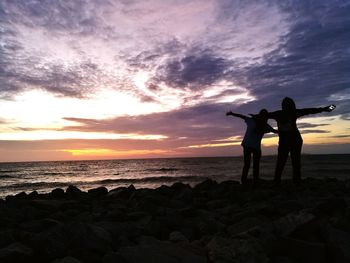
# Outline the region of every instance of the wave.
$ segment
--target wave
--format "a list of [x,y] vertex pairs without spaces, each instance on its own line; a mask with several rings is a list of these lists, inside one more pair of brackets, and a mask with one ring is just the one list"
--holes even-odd
[[34,182],[32,183],[28,182],[13,184],[12,185],[0,186],[0,189],[32,189],[55,188],[59,188],[66,187],[70,185],[80,186],[99,185],[103,186],[114,185],[140,184],[147,183],[153,183],[157,184],[164,183],[187,182],[199,182],[208,179],[208,177],[202,176],[160,176],[158,177],[131,178],[115,179],[107,179],[92,181],[86,181],[64,182]]
[[42,172],[44,173],[40,173],[40,175],[71,175],[74,173],[68,172],[69,173],[63,172]]
[[13,173],[22,172],[22,170],[0,170],[0,174],[3,173]]
[[14,176],[6,174],[1,174],[0,177],[0,179],[13,178]]
[[151,168],[149,169],[145,169],[145,171],[161,172],[177,171],[181,170],[177,168],[161,168],[157,169]]

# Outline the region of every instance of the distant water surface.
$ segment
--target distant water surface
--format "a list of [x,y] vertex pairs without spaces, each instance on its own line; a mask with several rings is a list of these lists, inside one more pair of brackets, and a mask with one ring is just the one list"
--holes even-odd
[[[243,162],[242,157],[212,157],[208,158],[183,158],[161,159],[115,160],[75,161],[35,162],[9,163],[0,163],[0,197],[24,191],[28,193],[35,190],[39,192],[48,192],[57,187],[64,188],[72,184],[84,190],[100,186],[104,186],[109,189],[132,184],[138,188],[155,188],[164,184],[169,185],[179,181],[193,185],[209,178],[217,181],[232,180],[239,180]],[[304,155],[302,161],[302,169],[303,177],[315,177],[319,178],[334,177],[341,179],[347,179],[350,174],[350,155]],[[264,156],[261,161],[261,178],[272,179],[276,160],[276,156]],[[289,159],[283,175],[283,179],[292,177]]]

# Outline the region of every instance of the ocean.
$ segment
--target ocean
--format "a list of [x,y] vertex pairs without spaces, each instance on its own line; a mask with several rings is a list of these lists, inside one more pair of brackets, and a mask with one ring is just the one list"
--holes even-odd
[[[239,180],[243,164],[242,157],[210,157],[206,158],[180,158],[158,159],[115,160],[73,161],[33,162],[0,163],[0,198],[23,191],[29,193],[35,190],[41,193],[49,192],[55,188],[65,188],[70,185],[74,185],[83,190],[104,186],[111,189],[132,184],[137,188],[154,188],[164,185],[170,185],[176,182],[181,182],[194,185],[208,178],[218,181],[233,180]],[[348,179],[350,174],[350,153],[341,155],[302,155],[302,170],[303,178],[308,177],[324,178],[329,177],[334,177],[338,179]],[[262,179],[272,179],[276,160],[276,156],[265,156],[261,158],[260,174]],[[288,160],[282,179],[292,178],[292,173],[290,160]]]

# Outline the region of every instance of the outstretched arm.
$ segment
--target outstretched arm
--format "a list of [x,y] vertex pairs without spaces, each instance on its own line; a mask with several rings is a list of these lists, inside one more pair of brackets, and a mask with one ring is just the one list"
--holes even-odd
[[245,120],[245,119],[250,118],[246,116],[241,114],[235,113],[234,113],[231,111],[230,111],[226,113],[226,116],[232,115],[233,116],[241,118]]
[[279,131],[273,128],[273,127],[268,124],[267,123],[264,131],[264,133],[268,133],[271,132],[277,134],[278,132]]
[[298,118],[305,115],[311,114],[315,114],[323,112],[330,112],[334,110],[336,106],[334,105],[330,105],[330,106],[318,108],[311,108],[297,109],[297,118]]
[[281,114],[281,112],[279,109],[278,111],[270,112],[268,112],[267,117],[269,119],[276,119],[274,120],[278,119]]

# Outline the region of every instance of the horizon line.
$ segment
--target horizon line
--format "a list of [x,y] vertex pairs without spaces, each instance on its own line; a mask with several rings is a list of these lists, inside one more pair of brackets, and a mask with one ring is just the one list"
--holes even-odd
[[[121,160],[119,161],[128,160],[150,160],[155,159],[153,160],[162,159],[184,159],[205,158],[242,158],[243,156],[244,155],[239,155],[231,156],[225,155],[227,156],[200,156],[168,157],[155,157],[133,158],[122,158],[100,159],[92,159],[70,160],[65,159],[59,160],[37,160],[29,161],[31,160],[25,161],[0,161],[0,164],[15,163],[22,163],[51,162],[78,162],[99,161],[114,161]],[[302,153],[302,155],[311,155],[315,156],[324,155],[350,155],[350,153],[328,153],[326,154],[322,153],[316,154],[318,153]],[[268,155],[263,155],[262,158],[265,157],[274,157],[278,155],[276,154],[266,154]]]

